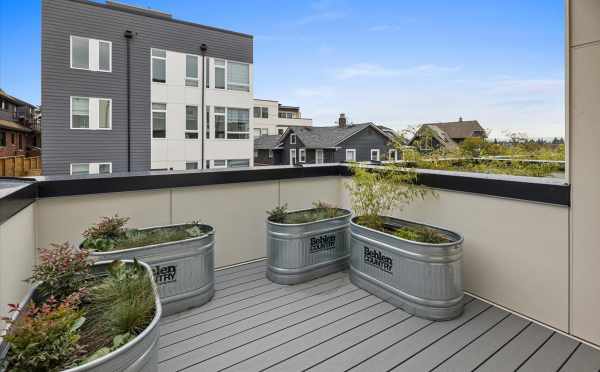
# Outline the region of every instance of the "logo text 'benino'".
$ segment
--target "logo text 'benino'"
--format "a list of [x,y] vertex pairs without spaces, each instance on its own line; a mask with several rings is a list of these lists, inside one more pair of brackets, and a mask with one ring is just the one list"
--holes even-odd
[[153,267],[153,272],[155,279],[156,283],[160,285],[163,284],[174,282],[176,281],[176,273],[177,269],[175,265],[163,266],[157,265]]
[[371,249],[365,246],[364,248],[363,255],[364,262],[368,264],[376,267],[388,273],[392,272],[393,261],[391,257],[385,255],[380,251],[376,249]]
[[336,235],[324,235],[317,237],[312,237],[310,240],[310,253],[314,253],[335,248],[336,239]]

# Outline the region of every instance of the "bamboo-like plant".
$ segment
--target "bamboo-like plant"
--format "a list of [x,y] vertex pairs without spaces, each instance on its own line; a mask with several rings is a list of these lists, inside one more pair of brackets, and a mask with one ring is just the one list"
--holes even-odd
[[417,183],[417,174],[414,170],[402,169],[392,165],[374,168],[369,168],[352,163],[351,170],[353,174],[352,182],[347,183],[346,187],[350,194],[352,207],[357,217],[357,222],[367,227],[379,230],[383,230],[385,226],[382,216],[395,209],[401,209],[416,199],[423,199],[428,195],[436,195],[434,191]]

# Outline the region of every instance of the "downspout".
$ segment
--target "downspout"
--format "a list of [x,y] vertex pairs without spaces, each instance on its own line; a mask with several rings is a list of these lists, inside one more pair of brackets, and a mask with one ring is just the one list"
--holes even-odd
[[131,80],[130,76],[131,72],[130,53],[130,42],[133,36],[133,32],[129,30],[125,30],[124,36],[126,39],[126,73],[127,95],[127,171],[131,173]]
[[202,113],[201,126],[201,134],[202,138],[201,145],[202,143],[201,158],[201,165],[200,169],[205,169],[205,140],[206,136],[205,129],[206,111],[205,100],[205,93],[206,85],[205,78],[207,74],[205,56],[206,58],[207,45],[203,43],[200,47],[202,58],[202,72],[203,70],[202,79],[202,86],[201,103],[202,107],[199,111]]

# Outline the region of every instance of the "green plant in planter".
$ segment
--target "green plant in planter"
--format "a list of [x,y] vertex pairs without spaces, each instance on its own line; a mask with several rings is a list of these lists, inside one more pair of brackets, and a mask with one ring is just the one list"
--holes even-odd
[[99,251],[107,251],[112,249],[115,241],[122,238],[126,233],[125,225],[129,221],[129,217],[120,217],[116,215],[112,217],[102,217],[98,223],[90,227],[83,232],[84,240],[82,243],[82,247]]
[[[357,222],[361,225],[381,231],[387,231],[382,216],[395,209],[401,209],[416,199],[423,199],[428,195],[437,196],[434,191],[417,183],[417,173],[409,169],[401,169],[392,165],[375,168],[367,168],[355,164],[350,166],[353,174],[352,182],[347,183],[346,187],[350,194],[352,207],[357,217]],[[414,231],[413,236],[417,238],[424,235]],[[406,234],[406,229],[413,230],[406,226],[404,234]]]
[[270,221],[278,223],[283,223],[288,212],[287,207],[287,203],[283,204],[284,205],[274,207],[273,209],[267,211],[268,216]]

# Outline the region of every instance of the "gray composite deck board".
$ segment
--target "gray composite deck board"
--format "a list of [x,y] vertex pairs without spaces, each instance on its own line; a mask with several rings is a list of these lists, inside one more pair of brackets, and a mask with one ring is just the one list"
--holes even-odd
[[578,342],[476,299],[466,296],[465,312],[458,318],[443,322],[435,322],[412,316],[350,283],[346,272],[338,273],[293,286],[277,285],[265,279],[266,260],[216,271],[216,294],[212,301],[201,307],[162,319],[159,358],[159,371],[330,371],[485,371],[598,371],[600,367],[600,351]]

